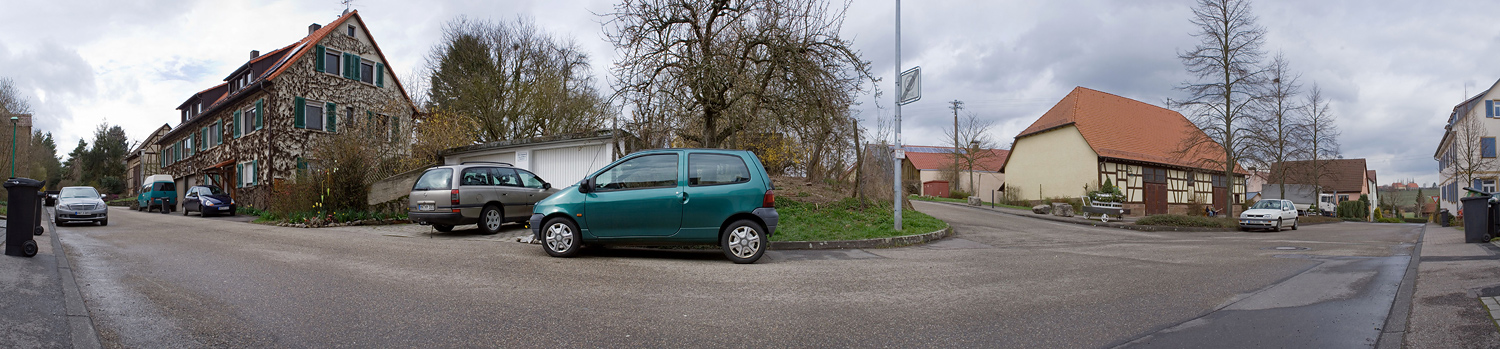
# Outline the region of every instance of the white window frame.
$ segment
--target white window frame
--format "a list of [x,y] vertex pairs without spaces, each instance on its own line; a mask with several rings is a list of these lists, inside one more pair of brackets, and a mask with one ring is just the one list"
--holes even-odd
[[346,33],[345,31],[346,36],[353,37],[355,36],[356,29],[354,25],[351,24],[346,26]]
[[241,112],[241,121],[244,125],[236,125],[234,126],[241,129],[241,138],[255,131],[253,122],[255,109],[253,103],[245,107]]
[[1492,192],[1490,193],[1496,192],[1496,179],[1481,179],[1481,190],[1487,192]]
[[255,161],[251,160],[252,161],[245,161],[240,163],[241,172],[237,174],[239,186],[245,188],[251,187],[255,185],[255,181],[254,181],[256,172],[255,165]]
[[[325,52],[319,63],[323,65],[325,73],[342,77],[343,76],[342,71],[344,67],[343,51],[336,50],[331,48],[325,47]],[[322,61],[328,59],[329,54],[335,56],[334,62],[336,66],[335,69],[328,69],[326,63]]]
[[[376,63],[371,60],[361,58],[360,61],[359,78],[358,80],[363,83],[369,85],[374,86],[375,82],[375,76]],[[365,72],[363,68],[367,65],[371,68],[368,76],[365,76]]]
[[[309,99],[305,99],[303,108],[304,122],[304,129],[322,131],[326,132],[327,125],[325,125],[327,117],[326,102]],[[308,109],[313,107],[319,108],[320,112],[316,114],[316,117],[320,126],[317,128],[313,128],[312,125],[314,114],[308,112]]]

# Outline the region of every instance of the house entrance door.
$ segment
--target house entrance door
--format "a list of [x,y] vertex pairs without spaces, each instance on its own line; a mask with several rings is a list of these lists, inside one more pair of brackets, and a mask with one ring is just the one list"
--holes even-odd
[[1143,199],[1145,206],[1146,215],[1164,214],[1168,213],[1167,197],[1166,170],[1159,168],[1148,168],[1143,168]]
[[1230,199],[1226,181],[1224,176],[1220,175],[1214,175],[1212,178],[1212,187],[1213,192],[1212,205],[1217,212],[1221,212],[1221,214],[1231,214],[1228,210],[1230,206]]

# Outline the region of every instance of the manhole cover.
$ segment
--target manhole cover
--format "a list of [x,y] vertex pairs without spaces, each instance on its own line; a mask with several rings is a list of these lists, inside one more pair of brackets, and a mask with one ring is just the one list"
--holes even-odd
[[1271,247],[1261,248],[1264,250],[1275,250],[1286,251],[1305,250],[1310,249],[1306,247],[1286,246],[1278,246],[1276,247]]

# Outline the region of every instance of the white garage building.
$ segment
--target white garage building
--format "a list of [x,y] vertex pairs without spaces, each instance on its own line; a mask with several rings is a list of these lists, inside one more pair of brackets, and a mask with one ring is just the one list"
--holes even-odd
[[466,162],[483,161],[509,163],[516,167],[533,172],[555,187],[565,187],[581,180],[587,175],[616,160],[623,145],[632,136],[622,131],[603,130],[592,132],[508,141],[493,142],[449,149],[443,152],[445,165],[454,165]]

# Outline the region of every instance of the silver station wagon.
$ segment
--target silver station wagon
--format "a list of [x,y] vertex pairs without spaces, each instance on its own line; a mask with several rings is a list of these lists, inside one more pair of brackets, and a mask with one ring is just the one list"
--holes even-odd
[[433,167],[425,171],[414,184],[409,197],[409,219],[419,224],[433,226],[437,231],[448,232],[456,225],[477,224],[485,234],[497,234],[505,222],[525,222],[531,216],[535,203],[558,191],[547,182],[527,170],[515,168],[511,164],[494,162],[466,162],[460,165],[449,165]]

